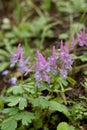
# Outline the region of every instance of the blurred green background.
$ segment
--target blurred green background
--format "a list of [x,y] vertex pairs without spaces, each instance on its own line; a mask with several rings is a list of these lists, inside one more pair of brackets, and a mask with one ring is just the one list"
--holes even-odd
[[53,46],[51,45],[56,45],[58,49],[60,39],[66,40],[70,43],[71,36],[76,33],[75,32],[80,30],[85,26],[87,25],[87,0],[0,0],[0,66],[0,71],[2,71],[9,66],[9,63],[10,53],[15,50],[15,47],[19,44],[17,43],[21,43],[24,48],[26,56],[31,55],[35,53],[36,49],[47,50]]

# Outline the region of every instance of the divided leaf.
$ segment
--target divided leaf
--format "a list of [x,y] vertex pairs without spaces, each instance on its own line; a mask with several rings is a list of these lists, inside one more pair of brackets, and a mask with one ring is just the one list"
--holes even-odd
[[20,120],[21,120],[23,125],[27,125],[32,122],[33,119],[35,119],[34,113],[25,111],[26,112],[17,113],[14,117],[17,121]]
[[43,109],[48,108],[50,104],[50,102],[46,99],[43,97],[39,97],[37,98],[32,100],[32,103],[34,107],[41,107]]
[[35,117],[33,113],[28,112],[24,112],[22,118],[22,123],[23,125],[27,125],[32,122],[32,121]]
[[20,100],[20,96],[9,96],[11,97],[7,97],[6,102],[8,102],[8,106],[14,106],[18,104]]
[[7,108],[2,111],[4,114],[8,114],[9,116],[14,115],[17,113],[18,113],[18,109],[16,108]]
[[19,104],[19,109],[22,110],[26,107],[27,107],[27,100],[25,98],[21,98]]
[[22,87],[20,86],[14,86],[10,88],[9,88],[7,92],[9,93],[13,92],[12,93],[16,95],[18,94],[22,94],[24,91]]
[[17,105],[18,103],[19,105],[19,109],[22,110],[26,107],[27,107],[27,99],[23,97],[17,96],[11,96],[7,98],[6,101],[7,103],[8,101],[8,106],[12,107]]
[[16,130],[17,126],[17,121],[16,120],[12,118],[7,118],[9,119],[4,120],[1,126],[1,130]]
[[61,112],[68,117],[70,116],[68,115],[70,115],[66,106],[55,101],[50,101],[50,107],[48,107],[52,110]]

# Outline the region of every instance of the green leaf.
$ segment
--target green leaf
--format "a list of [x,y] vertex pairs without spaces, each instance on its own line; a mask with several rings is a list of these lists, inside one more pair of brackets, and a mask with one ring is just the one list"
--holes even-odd
[[34,119],[34,123],[35,125],[37,130],[41,128],[42,128],[42,123],[43,125],[42,120],[43,119],[39,118],[35,120]]
[[27,107],[27,100],[25,98],[21,98],[19,104],[19,109],[22,110],[26,107]]
[[68,82],[64,79],[60,77],[60,78],[57,79],[58,83],[62,83],[62,85],[67,86],[68,84]]
[[8,38],[15,38],[15,34],[12,32],[10,32],[5,35],[7,39]]
[[0,109],[4,109],[4,99],[3,101],[2,97],[0,97]]
[[84,24],[82,23],[76,22],[78,23],[73,23],[70,25],[70,29],[73,31],[71,32],[73,35],[78,31],[79,33],[80,30],[84,28]]
[[9,58],[10,56],[10,54],[4,50],[0,49],[0,55],[2,55]]
[[83,55],[78,58],[83,62],[86,62],[87,60],[87,55]]
[[50,9],[51,5],[51,0],[44,0],[42,5],[42,9],[45,10],[45,11]]
[[18,113],[18,109],[16,108],[7,108],[2,111],[4,114],[7,114],[11,116],[12,115],[16,115],[14,114]]
[[9,62],[4,62],[0,63],[0,72],[4,70],[9,66]]
[[69,114],[68,110],[66,106],[55,101],[50,101],[50,107],[48,107],[52,110],[61,112],[68,117],[69,117],[70,113]]
[[9,96],[11,97],[7,97],[6,102],[8,102],[8,106],[14,106],[18,104],[20,100],[20,96]]
[[23,125],[27,125],[32,122],[33,119],[35,119],[34,113],[25,111],[25,112],[18,113],[13,117],[17,120],[21,120]]
[[70,130],[67,128],[69,128],[67,123],[66,122],[62,122],[58,124],[60,125],[57,126],[57,130]]
[[30,124],[35,117],[34,116],[34,114],[28,112],[24,112],[22,118],[22,124],[24,125],[28,125],[29,122]]
[[12,118],[7,118],[9,119],[4,120],[1,126],[1,130],[16,130],[17,126],[17,121],[16,120]]
[[87,75],[87,71],[84,71],[84,74]]
[[68,34],[64,33],[63,33],[59,35],[59,39],[67,39],[68,38]]
[[62,122],[58,124],[57,129],[58,130],[74,130],[76,129],[72,126],[69,126],[66,122]]
[[10,88],[9,88],[7,92],[9,93],[13,92],[13,94],[17,95],[18,94],[22,94],[24,91],[22,87],[20,86],[14,86]]
[[1,26],[2,30],[6,30],[11,29],[11,25],[9,24],[4,24]]
[[6,102],[10,102],[8,104],[8,106],[12,106],[10,107],[15,106],[19,103],[19,109],[22,110],[27,106],[27,102],[26,98],[25,98],[18,96],[11,96],[7,98],[6,101]]
[[71,126],[69,126],[68,130],[75,130],[75,127]]
[[68,82],[69,82],[74,85],[76,82],[73,78],[69,77],[67,77]]
[[50,102],[46,99],[43,97],[39,97],[37,98],[32,100],[32,103],[34,107],[41,107],[43,109],[48,108],[50,104]]

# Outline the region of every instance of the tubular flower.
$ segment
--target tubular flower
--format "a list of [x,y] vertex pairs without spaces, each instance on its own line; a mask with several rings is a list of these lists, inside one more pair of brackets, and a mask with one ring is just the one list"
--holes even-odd
[[21,73],[25,75],[26,75],[31,71],[33,67],[28,68],[29,58],[30,60],[29,56],[25,61],[24,58],[24,52],[22,48],[21,49],[21,44],[19,44],[17,48],[15,53],[12,53],[11,63],[11,67],[12,67],[17,63],[18,68]]
[[8,82],[14,85],[16,85],[17,81],[17,78],[16,77],[12,77],[11,80],[10,78]]
[[62,67],[61,68],[60,73],[63,78],[66,78],[67,77],[67,73],[69,69],[70,69],[72,64],[73,64],[73,59],[72,61],[71,57],[69,53],[68,45],[66,42],[64,46],[62,41],[61,40],[60,47],[60,57],[59,57],[62,63]]
[[18,68],[21,73],[25,75],[27,75],[29,69],[27,65],[28,65],[29,61],[29,57],[25,60],[25,62],[23,58],[20,59],[18,63]]
[[8,75],[9,71],[10,70],[4,70],[2,73],[3,77],[4,76]]
[[74,50],[75,45],[76,45],[74,36],[72,36],[72,39],[71,48],[69,49]]
[[86,33],[84,28],[81,32],[80,30],[80,35],[78,32],[77,35],[77,39],[79,46],[87,46],[87,38]]
[[14,67],[17,62],[21,59],[23,58],[23,54],[24,54],[22,47],[21,49],[21,44],[19,44],[17,48],[15,53],[11,53],[12,56],[11,61],[11,65],[9,66]]
[[[45,73],[46,73],[50,72],[50,68],[49,64],[46,60],[42,54],[37,51],[37,56],[38,60],[37,65],[37,69],[44,72]],[[38,67],[38,65],[39,65],[39,66]]]
[[56,59],[56,55],[55,46],[53,46],[52,51],[52,56],[48,58],[48,61],[50,65],[51,72],[54,76],[56,73],[57,66]]
[[50,64],[49,64],[41,53],[40,54],[38,50],[37,52],[37,56],[38,60],[36,64],[35,65],[36,70],[35,71],[34,77],[36,80],[36,86],[39,86],[40,84],[40,80],[47,81],[45,82],[50,83],[50,76],[49,78],[48,74],[50,71]]
[[62,67],[62,69],[60,71],[61,77],[65,79],[67,78],[68,70],[67,72],[67,68],[66,70],[63,62]]

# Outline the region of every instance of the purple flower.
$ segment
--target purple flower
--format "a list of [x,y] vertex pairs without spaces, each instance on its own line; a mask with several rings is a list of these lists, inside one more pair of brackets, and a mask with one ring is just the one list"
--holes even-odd
[[79,32],[81,33],[77,33],[77,39],[79,46],[87,46],[87,38],[85,28],[81,31]]
[[26,75],[27,75],[29,70],[27,64],[28,66],[29,61],[29,57],[25,60],[25,62],[23,58],[20,59],[18,63],[18,68],[20,72]]
[[11,67],[12,67],[17,63],[18,68],[21,73],[25,75],[26,75],[31,71],[33,67],[28,68],[29,58],[29,56],[25,61],[24,58],[24,53],[22,47],[21,49],[21,44],[19,44],[17,48],[15,53],[12,53],[11,63]]
[[47,62],[44,56],[38,51],[37,50],[37,54],[38,62],[41,62],[43,64],[47,64]]
[[79,46],[84,46],[83,42],[81,38],[81,37],[77,31],[76,36],[77,34],[77,39]]
[[42,80],[48,82],[46,83],[50,83],[50,77],[48,75],[50,71],[50,66],[49,62],[47,62],[43,55],[41,53],[40,54],[38,50],[37,52],[37,56],[38,60],[36,64],[35,65],[35,69],[36,67],[34,76],[36,80],[36,86],[40,85],[40,81]]
[[50,70],[53,75],[57,74],[56,73],[57,66],[56,59],[56,55],[55,46],[53,46],[52,51],[52,56],[48,58],[48,61],[50,65]]
[[42,80],[48,82],[46,83],[50,84],[50,78],[47,74],[43,74],[45,75],[42,75]]
[[59,56],[62,61],[65,59],[65,52],[63,44],[63,41],[61,41],[60,44],[60,55]]
[[38,61],[36,64],[36,67],[38,71],[43,71],[45,73],[49,73],[50,71],[50,67],[49,62],[47,62],[43,55],[37,51],[37,55]]
[[61,68],[60,73],[63,78],[66,78],[68,73],[68,71],[71,67],[72,63],[73,65],[73,59],[72,61],[71,57],[69,53],[68,45],[66,42],[64,46],[62,41],[61,40],[60,47],[60,56],[59,57],[62,63],[62,67]]
[[24,54],[22,47],[21,49],[21,44],[19,44],[17,48],[15,53],[11,53],[12,56],[11,61],[11,65],[9,66],[14,67],[17,62],[21,59],[23,58],[23,54]]
[[52,51],[53,64],[53,68],[57,69],[55,68],[57,68],[56,59],[56,55],[55,46],[53,46]]
[[34,77],[36,80],[36,86],[40,86],[40,82],[41,76],[40,72],[36,71],[34,75]]
[[73,60],[72,60],[70,55],[69,52],[68,48],[68,44],[66,42],[65,47],[65,67],[66,69],[70,69],[72,64],[73,64]]
[[9,80],[8,82],[14,85],[17,83],[17,79],[18,78],[14,77],[10,79]]
[[4,70],[2,73],[3,76],[6,76],[9,72],[9,70]]
[[68,74],[67,70],[64,68],[63,67],[60,71],[61,77],[65,79],[67,78],[67,74]]

